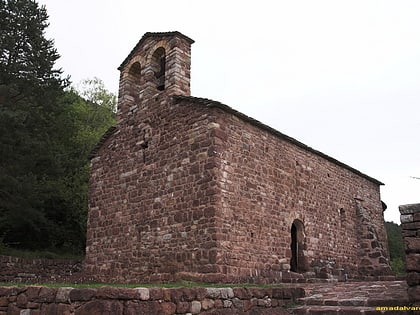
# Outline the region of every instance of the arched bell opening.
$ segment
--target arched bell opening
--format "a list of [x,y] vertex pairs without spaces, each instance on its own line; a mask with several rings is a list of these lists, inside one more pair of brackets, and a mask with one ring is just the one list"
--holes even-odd
[[141,71],[141,64],[138,62],[134,62],[130,67],[128,73],[127,79],[128,83],[128,91],[130,95],[134,98],[137,98],[139,94],[141,87],[142,82]]
[[159,91],[163,91],[165,88],[165,81],[166,59],[166,53],[164,48],[162,47],[158,47],[154,52],[152,56],[151,64],[155,79],[156,79],[156,87]]

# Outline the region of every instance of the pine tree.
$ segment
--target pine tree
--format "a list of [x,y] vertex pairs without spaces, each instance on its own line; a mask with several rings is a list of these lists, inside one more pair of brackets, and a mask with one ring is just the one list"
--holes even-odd
[[69,78],[62,78],[62,70],[53,68],[59,56],[54,46],[53,41],[45,38],[45,30],[48,26],[48,17],[45,7],[40,7],[34,0],[0,0],[0,242],[10,246],[28,249],[44,249],[80,253],[84,248],[87,205],[87,185],[89,170],[88,156],[93,147],[102,135],[115,121],[115,96],[107,91],[99,79],[89,80],[83,83],[83,91],[79,92],[73,89],[65,89],[69,83]]
[[0,0],[0,163],[0,238],[9,244],[24,247],[39,247],[48,242],[48,233],[45,233],[50,223],[45,211],[45,203],[52,191],[43,185],[50,178],[58,176],[62,171],[54,156],[57,152],[52,136],[56,127],[54,120],[64,109],[57,106],[57,99],[61,97],[67,81],[61,78],[61,70],[54,69],[54,65],[59,56],[54,46],[53,41],[45,38],[45,30],[48,25],[48,17],[45,7],[41,7],[33,0]]

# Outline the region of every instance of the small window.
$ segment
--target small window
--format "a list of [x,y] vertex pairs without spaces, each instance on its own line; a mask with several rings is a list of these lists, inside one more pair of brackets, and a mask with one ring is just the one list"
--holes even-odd
[[346,215],[345,210],[344,208],[340,208],[339,211],[340,221],[342,225],[346,222]]

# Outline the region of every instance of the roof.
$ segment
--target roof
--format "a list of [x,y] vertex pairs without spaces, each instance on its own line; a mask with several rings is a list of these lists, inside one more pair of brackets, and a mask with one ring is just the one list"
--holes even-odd
[[346,164],[335,159],[319,151],[312,148],[293,138],[282,133],[271,127],[228,106],[219,102],[204,98],[201,98],[189,96],[176,95],[178,96],[174,96],[175,100],[184,101],[182,100],[193,102],[209,108],[218,108],[224,111],[234,115],[239,118],[259,128],[267,131],[274,135],[307,151],[315,154],[325,159],[358,175],[378,185],[384,185],[383,183],[351,167]]
[[172,31],[170,32],[149,32],[145,33],[129,54],[118,68],[118,70],[121,70],[129,61],[137,50],[143,43],[146,39],[151,37],[158,38],[166,37],[170,36],[174,37],[176,36],[180,37],[184,39],[191,44],[195,41],[185,35],[177,31]]
[[106,140],[115,132],[117,128],[115,126],[111,126],[102,136],[98,142],[91,151],[88,157],[88,159],[93,159],[96,155]]

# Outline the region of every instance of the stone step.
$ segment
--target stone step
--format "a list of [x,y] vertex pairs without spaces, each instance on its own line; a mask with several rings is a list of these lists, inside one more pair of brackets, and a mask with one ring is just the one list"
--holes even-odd
[[318,305],[311,306],[305,305],[293,309],[292,314],[295,315],[358,315],[362,314],[367,315],[383,314],[387,315],[396,314],[402,315],[407,314],[420,314],[415,312],[411,313],[409,311],[399,310],[377,310],[376,307],[357,306],[316,306]]
[[[293,310],[292,314],[303,315],[344,315],[363,314],[367,315],[374,314],[420,314],[420,312],[415,312],[411,313],[403,310],[394,310],[395,306],[402,307],[409,305],[407,291],[407,285],[405,281],[391,281],[387,282],[352,282],[329,284],[305,284],[305,296],[296,300],[298,306]],[[383,310],[388,306],[388,311]],[[382,310],[376,308],[381,306]]]
[[408,305],[407,287],[405,282],[395,281],[393,282],[382,282],[360,283],[339,283],[334,285],[330,285],[307,287],[305,290],[305,297],[297,299],[297,302],[302,305],[313,306],[333,306],[368,307],[385,306]]

